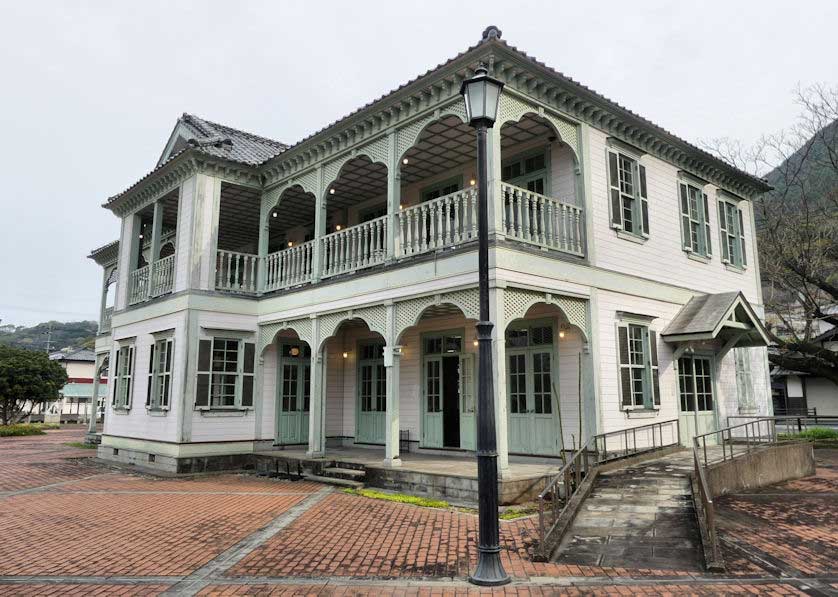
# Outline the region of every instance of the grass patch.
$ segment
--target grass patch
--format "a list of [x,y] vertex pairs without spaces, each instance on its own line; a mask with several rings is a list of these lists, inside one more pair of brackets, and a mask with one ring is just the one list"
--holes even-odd
[[838,440],[838,430],[827,428],[815,427],[798,433],[792,434],[782,434],[779,436],[783,439],[796,439],[821,440]]
[[501,520],[513,520],[533,515],[539,512],[535,506],[524,506],[522,507],[511,507],[507,508],[498,515]]
[[65,445],[76,448],[85,449],[97,449],[98,446],[94,444],[87,444],[83,442],[66,442]]
[[348,488],[343,490],[346,494],[362,496],[363,497],[413,505],[432,508],[449,508],[449,503],[445,501],[403,494],[393,493],[387,493],[370,489],[354,489]]
[[16,424],[14,425],[0,425],[0,437],[30,436],[31,435],[44,435],[44,428],[51,428],[40,424]]

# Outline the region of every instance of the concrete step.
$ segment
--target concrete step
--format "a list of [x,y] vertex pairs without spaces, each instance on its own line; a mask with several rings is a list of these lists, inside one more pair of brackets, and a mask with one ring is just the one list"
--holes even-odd
[[356,481],[362,481],[366,475],[366,470],[364,469],[358,470],[358,469],[335,466],[336,467],[327,467],[322,470],[322,475],[328,477]]
[[332,466],[336,468],[346,469],[350,469],[360,471],[365,471],[366,469],[365,465],[360,463],[353,462],[339,461],[335,461]]
[[307,475],[306,480],[327,484],[356,489],[361,489],[364,487],[364,483],[359,481],[345,479],[333,477],[329,477],[314,475]]

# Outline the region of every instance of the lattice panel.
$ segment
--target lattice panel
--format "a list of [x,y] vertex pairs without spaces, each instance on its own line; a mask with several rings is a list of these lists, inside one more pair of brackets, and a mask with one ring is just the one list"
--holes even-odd
[[372,162],[379,162],[389,167],[389,137],[382,137],[361,147],[358,151],[358,155],[366,155],[370,158]]
[[537,303],[543,303],[552,304],[560,308],[570,324],[576,326],[586,338],[588,334],[586,301],[582,299],[553,295],[549,293],[515,288],[507,288],[504,293],[504,322],[507,324],[516,319],[524,317],[529,309]]
[[577,126],[551,114],[545,114],[544,118],[553,124],[553,125],[558,131],[560,139],[570,146],[576,155],[578,161],[579,154],[578,137]]
[[525,114],[530,113],[538,114],[538,110],[536,107],[508,94],[502,94],[498,111],[499,114],[496,126],[501,126],[508,122],[518,122]]
[[296,177],[289,183],[300,185],[306,192],[310,192],[317,198],[319,191],[318,170],[314,169],[298,177]]
[[461,121],[465,123],[467,119],[465,104],[464,100],[455,103],[451,105],[445,109],[440,113],[439,120],[447,116],[452,115],[457,116]]
[[334,335],[337,329],[342,322],[353,317],[348,310],[335,313],[330,313],[319,317],[320,325],[320,341],[324,340]]
[[266,213],[277,206],[280,197],[283,191],[288,187],[288,183],[283,183],[263,193],[262,198],[262,209],[263,213]]
[[395,308],[395,323],[394,338],[398,341],[399,336],[408,328],[416,324],[419,317],[425,309],[438,303],[437,297],[431,296],[420,297],[401,302],[396,303]]
[[267,346],[272,343],[277,333],[286,329],[295,331],[300,339],[308,343],[310,347],[313,345],[312,330],[312,324],[310,318],[305,318],[284,322],[279,322],[267,324],[260,326],[258,353],[261,354]]
[[436,119],[432,116],[429,116],[415,121],[405,127],[398,130],[396,135],[397,139],[397,157],[401,157],[407,150],[415,144],[423,129]]
[[449,302],[454,304],[462,310],[466,318],[475,320],[479,319],[479,291],[475,288],[473,289],[467,289],[453,292],[445,293],[441,296],[441,302]]
[[353,310],[353,316],[364,320],[371,330],[380,334],[386,339],[388,338],[387,333],[387,311],[385,305],[377,305]]

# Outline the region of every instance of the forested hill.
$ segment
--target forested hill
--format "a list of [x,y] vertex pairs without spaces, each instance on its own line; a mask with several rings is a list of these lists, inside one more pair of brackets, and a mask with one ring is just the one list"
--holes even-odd
[[95,321],[65,322],[52,321],[43,323],[30,327],[4,325],[0,327],[0,344],[32,350],[46,350],[48,337],[50,341],[50,352],[58,351],[68,347],[75,348],[92,348],[98,326]]

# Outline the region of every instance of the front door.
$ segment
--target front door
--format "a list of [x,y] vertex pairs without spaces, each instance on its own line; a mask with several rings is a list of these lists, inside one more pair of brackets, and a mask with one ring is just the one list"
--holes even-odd
[[[423,385],[421,447],[438,448],[444,447],[474,449],[475,433],[474,398],[474,372],[472,355],[464,354],[464,338],[462,332],[447,332],[423,336]],[[465,366],[470,368],[470,373],[464,373]]]
[[476,419],[475,415],[476,383],[474,359],[473,354],[465,354],[460,356],[459,366],[459,387],[460,409],[459,417],[460,423],[460,447],[469,450],[474,450],[476,446]]
[[556,411],[558,397],[555,393],[554,373],[556,366],[554,357],[553,336],[551,324],[515,328],[507,332],[507,386],[509,451],[516,453],[542,455],[559,455],[561,443],[561,431],[558,426]]
[[[710,356],[684,356],[678,359],[679,393],[679,425],[682,445],[691,447],[693,437],[716,430],[716,418],[714,406],[712,361]],[[707,443],[715,443],[715,436],[708,436]]]
[[308,444],[309,423],[311,356],[310,350],[307,345],[299,343],[281,344],[279,353],[278,366],[277,397],[277,444]]
[[386,410],[386,374],[383,358],[384,345],[380,343],[371,343],[359,345],[358,381],[358,400],[356,424],[356,443],[385,444]]

